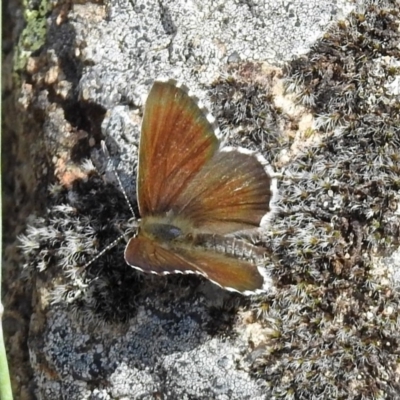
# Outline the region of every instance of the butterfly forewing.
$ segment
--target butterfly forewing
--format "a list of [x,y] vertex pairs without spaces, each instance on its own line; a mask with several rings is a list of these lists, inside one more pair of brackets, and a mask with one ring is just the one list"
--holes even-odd
[[214,155],[180,193],[174,204],[176,212],[189,218],[199,231],[223,234],[252,229],[259,227],[262,218],[271,211],[272,203],[275,192],[275,183],[271,173],[266,168],[266,161],[262,157],[243,150],[227,149],[221,151],[217,151]]
[[167,212],[174,207],[176,199],[202,167],[214,154],[219,147],[219,143],[215,135],[213,125],[194,100],[182,89],[177,87],[173,81],[167,82],[155,82],[149,94],[145,107],[140,140],[137,192],[138,196],[139,210],[142,216],[159,213]]

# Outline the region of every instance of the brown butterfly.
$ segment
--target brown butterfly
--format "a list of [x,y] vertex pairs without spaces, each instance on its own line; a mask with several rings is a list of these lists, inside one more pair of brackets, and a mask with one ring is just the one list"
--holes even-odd
[[[233,234],[257,228],[265,223],[271,213],[273,200],[277,192],[276,183],[272,170],[263,157],[244,149],[222,148],[216,134],[216,128],[212,117],[206,113],[188,93],[187,88],[177,86],[175,81],[162,82],[155,81],[146,101],[140,141],[137,186],[137,198],[141,218],[137,235],[128,242],[125,252],[125,260],[131,266],[144,272],[166,275],[173,273],[196,273],[202,275],[225,289],[246,294],[260,293],[271,287],[271,280],[267,275],[264,267],[251,260],[252,256],[260,255],[260,248],[234,239]],[[235,250],[235,244],[242,252],[241,257]]]

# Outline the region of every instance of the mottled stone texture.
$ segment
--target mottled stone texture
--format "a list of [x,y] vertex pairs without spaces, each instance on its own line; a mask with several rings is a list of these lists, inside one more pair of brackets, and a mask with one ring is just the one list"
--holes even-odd
[[[13,2],[6,4],[3,76],[5,93],[3,151],[5,238],[4,304],[6,308],[4,323],[16,399],[75,399],[400,399],[399,366],[399,281],[400,97],[399,2],[394,0],[352,2],[330,1],[120,1],[104,3],[27,2],[23,11]],[[276,289],[270,294],[248,298],[226,292],[197,276],[151,277],[134,271],[123,262],[123,242],[105,254],[80,275],[76,269],[130,227],[130,211],[99,146],[104,139],[135,211],[136,162],[143,100],[153,80],[159,77],[175,78],[189,85],[216,115],[226,144],[260,151],[279,174],[280,209],[268,229],[251,238],[271,251],[266,265],[274,277]],[[22,253],[16,253],[17,233],[21,236]]]

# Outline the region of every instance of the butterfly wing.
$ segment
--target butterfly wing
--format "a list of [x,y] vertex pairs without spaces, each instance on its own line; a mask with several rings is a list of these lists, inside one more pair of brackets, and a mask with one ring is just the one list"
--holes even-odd
[[[145,108],[139,154],[138,181],[138,202],[142,220],[141,225],[142,233],[129,241],[125,251],[125,259],[128,264],[143,271],[159,274],[178,273],[199,273],[224,288],[246,294],[264,291],[271,286],[269,280],[256,265],[227,254],[196,246],[185,240],[200,233],[216,233],[221,235],[258,227],[269,212],[276,189],[276,183],[271,169],[262,158],[244,150],[219,149],[219,143],[214,133],[215,128],[209,117],[187,93],[172,82],[155,82],[151,90]],[[182,240],[175,235],[182,236]]]
[[174,205],[175,214],[183,215],[190,219],[198,231],[216,233],[222,235],[244,230],[254,229],[262,225],[265,217],[270,213],[276,192],[276,182],[272,170],[263,157],[242,149],[225,148],[216,152],[214,155],[180,193]]
[[271,169],[263,158],[243,149],[238,150],[229,148],[219,150],[219,143],[214,132],[216,128],[204,111],[186,91],[176,86],[175,81],[155,82],[147,99],[142,127],[139,156],[138,179],[138,202],[141,215],[161,215],[171,211],[174,215],[181,215],[192,221],[195,228],[202,232],[214,232],[220,234],[226,234],[256,228],[266,220],[265,216],[270,214],[273,199],[276,192],[276,183]]
[[177,87],[174,81],[154,82],[146,102],[140,140],[138,174],[137,193],[139,209],[141,216],[164,213],[171,209],[176,199],[187,186],[191,180],[214,154],[220,145],[214,133],[215,127],[211,121],[197,103],[184,89]]
[[272,286],[270,278],[263,273],[261,268],[249,262],[232,257],[227,255],[205,250],[182,244],[175,244],[171,247],[167,248],[161,244],[144,236],[140,235],[138,237],[130,239],[125,250],[125,260],[131,266],[144,272],[164,275],[172,273],[196,273],[204,276],[213,282],[227,290],[236,291],[245,294],[251,294],[264,292]]

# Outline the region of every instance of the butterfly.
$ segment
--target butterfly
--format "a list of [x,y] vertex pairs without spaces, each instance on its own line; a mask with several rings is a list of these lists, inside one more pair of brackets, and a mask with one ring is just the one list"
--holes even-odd
[[189,93],[186,87],[178,85],[176,81],[170,80],[165,82],[155,81],[146,100],[141,131],[137,177],[137,200],[141,218],[136,236],[130,239],[125,250],[125,261],[132,267],[144,272],[165,275],[175,273],[195,273],[201,275],[225,289],[246,294],[262,293],[271,287],[271,281],[264,267],[250,259],[260,253],[260,248],[236,239],[234,235],[257,228],[265,223],[272,211],[277,189],[273,171],[262,156],[240,148],[223,147],[216,136],[217,128],[214,120]]

